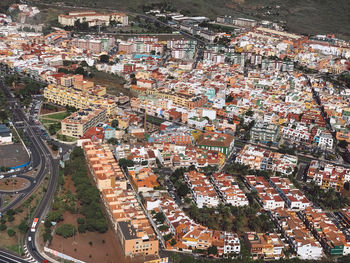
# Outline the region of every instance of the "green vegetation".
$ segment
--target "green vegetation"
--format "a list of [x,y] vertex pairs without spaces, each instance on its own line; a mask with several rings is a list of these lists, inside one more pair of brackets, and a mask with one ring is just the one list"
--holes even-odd
[[338,193],[333,189],[324,190],[320,188],[321,187],[317,185],[313,182],[304,187],[305,196],[306,195],[308,199],[316,204],[320,205],[323,209],[327,209],[336,210],[343,208],[348,205],[350,204],[350,202],[348,198]]
[[45,115],[41,117],[43,118],[50,119],[54,119],[60,121],[66,118],[66,117],[70,116],[71,113],[66,111],[62,112],[61,112]]
[[[183,168],[178,168],[180,169],[176,169],[170,178],[176,190],[178,195],[181,197],[186,197],[190,192],[190,190],[187,185],[184,181],[184,175],[185,169]],[[192,169],[191,167],[190,169]]]
[[7,232],[8,236],[12,237],[13,236],[16,234],[15,230],[11,229],[8,229]]
[[64,141],[67,142],[73,142],[77,140],[77,138],[65,135],[59,134],[56,135],[56,136],[58,140]]
[[56,234],[64,237],[65,238],[72,237],[76,232],[76,230],[74,226],[70,224],[63,224],[59,226],[58,226],[56,230]]
[[127,169],[129,167],[133,167],[134,165],[134,161],[132,160],[127,159],[123,158],[121,158],[120,160],[119,158],[119,162],[118,160],[120,167],[121,167],[125,169]]
[[92,184],[88,176],[84,154],[82,149],[77,147],[72,151],[71,155],[71,159],[68,163],[67,161],[64,171],[65,176],[71,176],[77,191],[76,197],[80,205],[79,212],[85,216],[85,223],[84,225],[88,231],[96,231],[102,233],[106,232],[108,229],[108,223],[104,214],[102,206],[100,200],[99,192],[95,185]]
[[32,95],[40,94],[40,90],[45,86],[41,83],[26,77],[20,78],[17,74],[13,74],[11,75],[6,75],[5,79],[5,83],[7,86],[12,87],[14,82],[16,85],[20,84],[21,88],[14,91],[12,91],[14,95],[18,98],[19,98],[21,106],[23,106],[28,107],[32,100]]

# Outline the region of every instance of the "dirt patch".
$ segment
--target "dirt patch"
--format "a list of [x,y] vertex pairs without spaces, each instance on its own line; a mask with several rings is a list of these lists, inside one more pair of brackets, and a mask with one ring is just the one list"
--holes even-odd
[[67,110],[63,107],[55,105],[56,106],[54,106],[50,104],[47,104],[50,106],[47,106],[43,105],[40,110],[40,115],[54,113],[61,111]]
[[[77,233],[74,237],[68,238],[66,239],[58,235],[54,234],[53,238],[49,247],[63,253],[80,260],[87,262],[122,263],[133,263],[144,262],[144,258],[135,259],[125,258],[120,243],[111,225],[109,225],[109,230],[103,234],[96,232]],[[66,210],[63,214],[64,220],[55,227],[61,224],[71,224],[78,228],[77,219],[78,217],[85,217],[79,214],[72,214]],[[76,194],[76,190],[73,182],[71,176],[64,176],[64,188]]]
[[5,179],[1,179],[0,182],[0,190],[5,191],[14,191],[23,189],[27,188],[30,184],[29,180],[22,178],[7,178]]
[[[143,259],[135,259],[125,258],[122,251],[121,246],[111,226],[108,231],[102,234],[95,232],[77,233],[74,237],[66,239],[58,235],[54,235],[50,248],[86,262],[92,262],[119,263],[143,262]],[[77,221],[76,221],[79,215],[75,215],[65,212],[63,224],[72,224],[78,227]]]

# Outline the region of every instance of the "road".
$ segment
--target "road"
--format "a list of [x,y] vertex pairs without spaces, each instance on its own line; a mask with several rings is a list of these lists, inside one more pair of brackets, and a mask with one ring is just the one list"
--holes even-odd
[[[29,226],[31,226],[34,218],[44,219],[44,218],[53,198],[57,184],[58,178],[58,160],[55,160],[47,146],[39,134],[41,134],[40,126],[36,126],[32,118],[29,122],[23,110],[18,105],[17,101],[13,98],[8,90],[1,80],[0,84],[6,95],[9,107],[11,107],[13,115],[13,124],[20,122],[23,127],[26,136],[34,150],[32,153],[32,159],[40,162],[40,168],[36,177],[28,188],[21,194],[16,203],[5,208],[4,211],[16,205],[33,192],[41,183],[46,174],[50,174],[47,189],[41,201],[36,210]],[[25,246],[30,254],[36,261],[41,262],[45,260],[38,251],[36,243],[36,232],[30,232],[29,229],[25,236]],[[9,259],[5,262],[22,262]],[[31,241],[28,241],[30,236]]]
[[32,262],[30,261],[29,261],[19,257],[20,256],[13,255],[13,254],[6,251],[0,251],[0,263],[21,263]]

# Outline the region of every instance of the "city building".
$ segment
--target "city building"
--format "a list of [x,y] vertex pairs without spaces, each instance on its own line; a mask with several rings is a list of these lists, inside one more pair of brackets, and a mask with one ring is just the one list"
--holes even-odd
[[257,122],[252,128],[250,132],[250,139],[253,141],[259,141],[265,143],[275,143],[278,141],[279,131],[279,126],[267,123],[261,122]]
[[96,109],[86,108],[73,113],[68,117],[61,121],[61,134],[66,135],[71,137],[80,138],[91,128],[102,122],[106,121],[106,111],[104,108],[100,109]]
[[203,148],[211,150],[219,151],[227,156],[230,154],[233,149],[234,143],[234,139],[232,135],[213,132],[206,132],[202,134],[201,134],[197,140],[196,143],[199,148]]
[[284,254],[283,255],[283,250],[285,246],[278,235],[279,234],[273,233],[263,233],[247,232],[245,235],[245,241],[247,244],[253,259],[276,260],[283,258]]
[[62,14],[58,16],[58,21],[61,25],[66,26],[74,26],[77,20],[81,23],[87,22],[89,27],[94,26],[109,26],[112,21],[118,24],[125,26],[129,25],[128,24],[128,16],[122,13],[98,13],[94,11],[76,11],[72,12],[68,12],[70,13],[67,15]]
[[9,128],[4,124],[0,124],[0,145],[7,144],[11,144],[12,142],[12,134]]

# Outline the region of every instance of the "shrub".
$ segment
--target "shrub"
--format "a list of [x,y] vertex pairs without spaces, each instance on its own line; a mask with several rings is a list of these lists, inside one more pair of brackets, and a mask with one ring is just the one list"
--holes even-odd
[[65,238],[72,237],[74,234],[76,230],[74,226],[70,224],[63,224],[59,226],[56,230],[56,234],[64,237]]
[[85,225],[81,224],[79,224],[78,228],[78,232],[81,233],[85,233],[86,232],[86,228]]
[[84,224],[85,224],[85,219],[83,218],[77,218],[77,222],[79,225]]
[[8,236],[12,237],[17,233],[12,229],[8,229],[7,232]]

